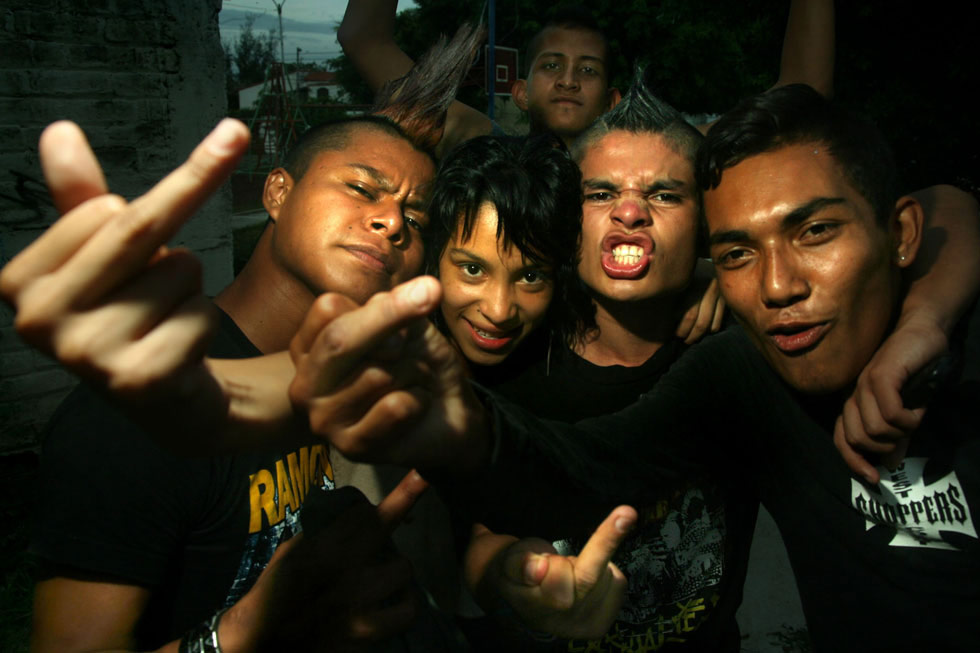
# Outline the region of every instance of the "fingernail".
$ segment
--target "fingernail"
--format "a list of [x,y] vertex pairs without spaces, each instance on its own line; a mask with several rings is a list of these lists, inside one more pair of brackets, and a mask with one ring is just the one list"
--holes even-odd
[[624,517],[620,517],[615,520],[614,525],[617,531],[621,533],[626,533],[632,527],[633,521]]
[[206,139],[206,145],[215,155],[224,156],[231,154],[236,151],[240,138],[240,129],[238,121],[228,118],[224,118],[216,127]]
[[426,283],[416,282],[411,288],[407,296],[407,298],[410,302],[419,307],[428,306],[430,293],[429,292]]
[[539,573],[540,573],[542,564],[544,564],[544,557],[539,555],[532,555],[527,560],[524,567],[524,574],[525,582],[531,585],[537,585]]

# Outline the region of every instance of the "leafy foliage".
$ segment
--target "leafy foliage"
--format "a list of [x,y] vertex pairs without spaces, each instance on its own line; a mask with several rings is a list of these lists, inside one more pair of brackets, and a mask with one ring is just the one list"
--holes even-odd
[[264,35],[255,33],[253,27],[258,14],[247,14],[237,41],[223,43],[226,61],[226,74],[229,92],[239,88],[264,81],[269,68],[277,59],[278,40],[275,29]]
[[[966,110],[969,90],[976,87],[975,22],[954,11],[925,10],[914,4],[870,0],[860,3],[836,2],[837,32],[836,98],[874,120],[890,138],[910,189],[949,181],[977,192],[980,182],[980,157],[975,138],[963,139],[976,131]],[[587,5],[608,37],[613,55],[613,83],[621,88],[628,86],[634,60],[649,61],[648,75],[658,93],[677,108],[691,114],[724,112],[741,97],[765,90],[777,80],[789,0],[744,0],[738,3],[707,0],[592,0]],[[417,57],[442,33],[451,35],[463,20],[478,21],[486,3],[481,0],[416,0],[418,6],[397,15],[396,41],[410,56]],[[496,0],[496,43],[520,49],[523,66],[524,46],[562,2],[542,3],[532,0]],[[344,86],[362,102],[369,103],[372,95],[343,57],[332,62]],[[461,92],[460,99],[482,110],[487,101],[481,88],[470,87]]]

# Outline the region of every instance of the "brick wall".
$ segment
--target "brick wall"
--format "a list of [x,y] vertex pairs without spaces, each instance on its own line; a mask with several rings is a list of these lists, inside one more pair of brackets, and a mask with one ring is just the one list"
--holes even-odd
[[[225,113],[224,68],[217,18],[222,0],[6,0],[0,9],[0,266],[6,262],[44,230],[57,217],[43,188],[37,153],[37,139],[44,126],[57,119],[72,119],[82,126],[104,168],[111,189],[129,199],[140,194],[181,161]],[[12,312],[4,305],[0,312],[0,454],[36,447],[40,430],[59,401],[73,384],[73,379],[53,363],[22,344],[12,328]],[[213,295],[231,280],[230,194],[226,191],[217,196],[182,230],[173,243],[193,248],[204,261],[206,290]]]

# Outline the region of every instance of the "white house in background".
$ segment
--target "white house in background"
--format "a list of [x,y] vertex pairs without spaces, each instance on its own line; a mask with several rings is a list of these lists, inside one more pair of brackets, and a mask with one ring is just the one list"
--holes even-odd
[[[301,102],[334,102],[345,103],[349,99],[346,93],[336,80],[336,73],[329,71],[298,71],[287,74],[289,89],[298,91]],[[240,109],[254,108],[258,103],[260,94],[266,83],[260,83],[242,88],[238,90],[239,104]]]

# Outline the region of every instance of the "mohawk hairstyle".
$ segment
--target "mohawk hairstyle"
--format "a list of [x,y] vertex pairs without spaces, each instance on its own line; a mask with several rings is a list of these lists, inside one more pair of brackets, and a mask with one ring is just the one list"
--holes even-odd
[[388,118],[401,127],[415,147],[431,154],[442,137],[447,111],[474,59],[484,34],[483,28],[464,24],[447,45],[446,36],[441,36],[435,45],[426,52],[407,75],[385,84],[377,94],[371,113]]
[[406,76],[389,82],[379,92],[373,109],[367,114],[333,120],[314,126],[305,132],[284,158],[283,166],[297,182],[303,176],[311,163],[321,152],[344,149],[350,145],[353,131],[358,128],[374,129],[408,141],[416,148],[434,158],[434,149],[441,138],[447,111],[482,39],[483,29],[463,25],[448,45],[444,36],[428,51]]
[[[702,134],[685,119],[681,113],[652,93],[645,80],[645,66],[639,63],[634,70],[634,76],[630,89],[614,108],[601,116],[577,138],[571,149],[573,159],[580,165],[588,150],[609,133],[616,131],[624,131],[636,134],[660,134],[670,147],[694,164],[698,147],[703,139]],[[570,310],[574,315],[579,339],[583,338],[599,329],[595,319],[596,308],[591,296],[584,283],[580,282],[567,293]],[[703,235],[699,233],[698,249],[703,251]]]
[[614,131],[627,131],[633,133],[652,133],[661,134],[671,147],[688,158],[693,164],[698,147],[703,139],[701,133],[686,120],[681,113],[655,95],[648,86],[645,79],[646,66],[641,64],[635,68],[631,87],[616,107],[601,116],[581,134],[572,147],[573,158],[579,163],[588,149],[607,134]]

